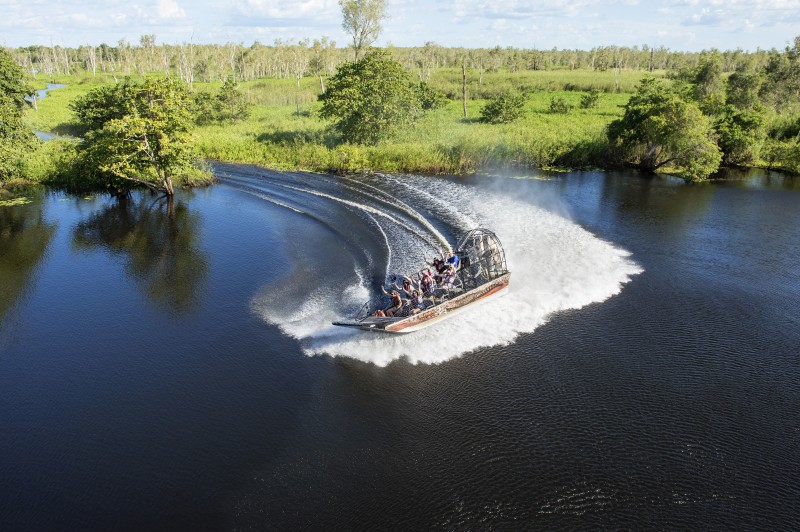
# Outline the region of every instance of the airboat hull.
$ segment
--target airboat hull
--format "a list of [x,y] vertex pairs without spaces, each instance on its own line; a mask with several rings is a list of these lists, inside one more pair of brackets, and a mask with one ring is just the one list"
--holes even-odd
[[400,318],[374,317],[368,317],[362,320],[333,322],[333,325],[369,331],[402,334],[414,332],[455,315],[481,302],[485,302],[505,294],[509,288],[510,272],[435,306],[411,316]]

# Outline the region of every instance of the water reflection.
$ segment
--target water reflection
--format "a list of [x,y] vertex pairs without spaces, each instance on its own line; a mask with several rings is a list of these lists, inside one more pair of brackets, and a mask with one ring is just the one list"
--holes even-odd
[[619,212],[627,212],[643,219],[640,221],[646,223],[681,226],[705,215],[710,208],[714,197],[715,187],[707,183],[688,185],[680,181],[665,177],[657,177],[632,179],[628,176],[610,173],[604,177],[601,195],[607,205],[614,205]]
[[758,189],[770,188],[775,189],[800,190],[800,176],[775,171],[759,169],[740,169],[733,168],[720,171],[720,177],[724,179],[724,184],[728,186],[745,188]]
[[58,225],[46,220],[42,201],[38,200],[31,203],[0,207],[0,281],[0,323],[6,315],[29,289],[38,265],[44,257]]
[[146,197],[124,198],[106,207],[89,219],[78,224],[74,231],[73,248],[90,250],[101,248],[126,259],[126,270],[140,285],[149,299],[157,304],[176,310],[186,310],[198,304],[199,285],[204,281],[208,268],[207,256],[197,245],[200,218],[198,214],[189,210],[183,202],[168,202],[164,199],[153,200]]

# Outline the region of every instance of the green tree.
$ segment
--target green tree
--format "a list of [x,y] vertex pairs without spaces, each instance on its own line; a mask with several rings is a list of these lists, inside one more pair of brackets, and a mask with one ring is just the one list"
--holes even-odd
[[765,136],[765,117],[763,109],[759,106],[746,110],[739,109],[729,104],[724,106],[722,111],[717,117],[714,129],[718,138],[718,144],[723,154],[723,165],[742,165],[752,163],[758,158],[759,152]]
[[27,105],[25,98],[34,92],[28,83],[22,70],[10,54],[0,47],[0,182],[24,177],[24,160],[29,150],[33,149],[37,141],[35,135],[23,122],[23,114]]
[[800,36],[796,36],[793,46],[787,46],[783,53],[773,51],[770,55],[769,60],[764,69],[765,78],[759,95],[776,109],[781,110],[796,104],[800,99]]
[[216,95],[204,92],[198,93],[195,97],[195,110],[197,123],[241,121],[247,118],[250,113],[250,107],[233,78],[229,76]]
[[674,166],[686,180],[704,179],[717,170],[721,161],[721,153],[714,139],[710,122],[695,104],[684,101],[676,92],[653,78],[647,78],[641,80],[636,92],[624,107],[625,111],[623,117],[612,122],[608,128],[608,138],[622,160],[647,171],[654,171],[667,165]]
[[376,41],[382,29],[381,23],[385,17],[385,0],[339,0],[343,18],[342,27],[345,32],[351,35],[353,42],[354,55],[356,62],[363,51]]
[[760,105],[759,92],[763,83],[763,77],[760,73],[747,70],[745,66],[738,69],[730,75],[727,81],[726,100],[728,104],[732,105],[738,109],[744,110],[751,109]]
[[149,79],[141,83],[127,82],[113,89],[103,87],[90,91],[75,104],[78,116],[94,117],[86,124],[89,130],[79,148],[79,169],[90,172],[97,181],[115,193],[122,193],[136,184],[164,192],[169,196],[174,196],[173,176],[189,176],[198,172],[193,165],[195,155],[190,140],[189,132],[192,122],[190,95],[184,83],[174,78]]
[[128,112],[127,102],[135,90],[135,85],[130,77],[125,77],[122,82],[98,87],[89,92],[86,96],[77,99],[70,104],[70,108],[75,115],[80,126],[79,133],[82,135],[90,131],[101,130],[108,121],[123,118]]
[[319,113],[322,118],[334,121],[334,128],[347,142],[364,143],[375,142],[389,136],[399,128],[409,123],[421,113],[420,103],[410,83],[408,74],[401,64],[391,59],[386,51],[373,50],[360,60],[352,62],[347,62],[339,66],[335,75],[330,79],[326,92],[317,97],[322,103]]
[[722,76],[722,59],[721,55],[717,50],[702,58],[692,77],[691,82],[694,88],[694,96],[697,101],[701,102],[709,98],[714,98],[721,99],[724,86],[724,82]]
[[480,112],[480,120],[483,122],[496,124],[513,122],[522,116],[526,99],[523,94],[512,92],[504,92],[493,98],[483,106]]

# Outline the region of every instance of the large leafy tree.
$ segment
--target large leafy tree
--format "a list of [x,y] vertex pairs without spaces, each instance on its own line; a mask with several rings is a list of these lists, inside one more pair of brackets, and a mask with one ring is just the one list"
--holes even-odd
[[193,103],[185,84],[174,78],[160,79],[149,79],[141,83],[134,83],[128,80],[113,87],[101,87],[90,92],[75,103],[73,109],[88,131],[80,149],[80,161],[83,171],[89,172],[112,192],[120,193],[138,184],[156,190],[165,192],[168,197],[174,194],[173,177],[194,173],[193,163],[195,156],[189,133],[193,121],[190,110]]
[[28,83],[22,70],[8,52],[0,47],[0,181],[16,178],[23,176],[23,161],[28,150],[32,149],[36,142],[36,138],[32,131],[23,123],[23,112],[27,105],[25,98],[34,92]]
[[322,118],[334,121],[334,127],[346,141],[358,143],[375,142],[389,136],[399,128],[409,123],[421,112],[420,101],[410,83],[409,76],[401,64],[391,59],[385,51],[373,50],[360,60],[342,64],[329,82],[326,92],[318,97],[322,104],[320,112]]
[[718,140],[718,144],[723,154],[723,165],[740,165],[749,164],[757,159],[765,136],[765,116],[762,108],[758,106],[751,109],[737,109],[734,105],[728,104],[723,106],[721,112],[717,115],[714,127]]
[[717,170],[721,160],[721,153],[715,141],[710,121],[694,103],[687,102],[675,91],[653,78],[645,78],[639,85],[636,92],[624,107],[625,111],[623,117],[612,122],[608,129],[609,139],[624,161],[647,171],[654,171],[667,165],[676,168],[683,177],[689,180],[704,179]]

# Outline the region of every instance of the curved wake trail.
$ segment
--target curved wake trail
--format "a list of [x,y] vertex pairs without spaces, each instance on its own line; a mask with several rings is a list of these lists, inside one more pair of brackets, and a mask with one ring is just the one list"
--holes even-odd
[[[338,203],[356,203],[347,207],[359,210],[373,232],[371,239],[374,246],[388,246],[387,271],[402,273],[421,268],[419,251],[445,236],[434,225],[444,228],[454,237],[476,226],[488,227],[499,236],[505,248],[511,276],[511,286],[506,296],[470,309],[453,318],[408,335],[378,334],[335,327],[330,322],[350,315],[371,295],[373,279],[368,279],[357,255],[337,257],[340,263],[334,270],[351,272],[337,283],[308,284],[309,275],[303,274],[302,293],[298,290],[292,294],[293,300],[302,302],[290,308],[280,302],[287,300],[286,288],[293,282],[270,283],[253,301],[253,309],[264,319],[298,340],[306,355],[345,356],[382,366],[403,357],[413,363],[440,363],[483,347],[508,344],[521,334],[532,332],[557,312],[603,301],[620,292],[623,285],[643,270],[630,257],[630,253],[598,238],[557,212],[565,212],[563,204],[537,205],[541,197],[524,198],[518,191],[482,190],[439,179],[414,176],[376,176],[368,183],[347,184],[344,194],[358,191],[358,199],[339,196],[323,178],[320,191],[291,185],[297,194]],[[398,215],[414,221],[412,230],[396,223]],[[336,220],[328,220],[328,225],[335,226]],[[320,265],[307,265],[311,271]],[[436,217],[428,220],[423,213]],[[391,197],[391,207],[385,203]]]

